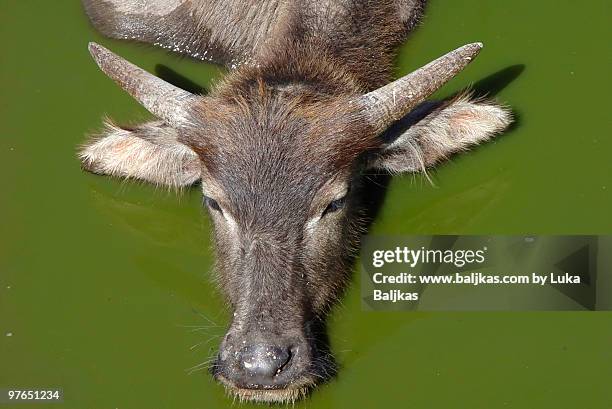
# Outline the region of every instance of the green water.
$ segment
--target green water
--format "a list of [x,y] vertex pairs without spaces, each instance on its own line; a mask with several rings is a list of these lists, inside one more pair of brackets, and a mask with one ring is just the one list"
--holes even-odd
[[[190,375],[185,370],[211,357],[227,322],[227,312],[209,277],[212,260],[209,222],[201,209],[197,188],[178,196],[135,183],[127,183],[81,172],[74,153],[84,134],[99,127],[104,112],[121,122],[148,118],[148,114],[97,70],[86,49],[87,41],[97,40],[150,71],[160,63],[207,87],[224,73],[219,69],[144,46],[103,39],[89,27],[78,2],[1,1],[0,5],[0,190],[0,387],[62,387],[66,400],[55,404],[19,404],[18,408],[226,408],[231,401],[203,369]],[[440,93],[445,94],[504,70],[486,83],[494,89],[509,81],[496,96],[514,107],[520,118],[514,129],[495,142],[457,158],[431,174],[435,187],[421,177],[406,176],[394,179],[383,210],[373,229],[373,233],[574,234],[612,233],[612,144],[609,111],[610,80],[610,3],[602,0],[570,1],[433,0],[424,23],[401,53],[397,73],[404,73],[465,42],[484,41],[485,49],[477,61]],[[612,313],[405,313],[361,312],[358,276],[349,293],[330,318],[330,338],[341,365],[340,375],[295,407],[318,408],[391,407],[428,408],[612,408]]]

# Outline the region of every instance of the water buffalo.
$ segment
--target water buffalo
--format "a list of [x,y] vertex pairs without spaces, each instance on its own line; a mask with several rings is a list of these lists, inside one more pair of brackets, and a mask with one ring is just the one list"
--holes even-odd
[[364,173],[379,171],[391,173],[419,172],[504,130],[511,121],[510,111],[497,104],[461,93],[445,101],[424,100],[459,72],[481,51],[482,43],[462,46],[412,73],[391,82],[394,51],[420,20],[425,0],[165,0],[84,0],[85,11],[96,28],[109,37],[147,42],[202,60],[217,62],[229,68],[227,76],[207,95],[194,95],[140,69],[100,45],[90,43],[89,50],[102,70],[158,119],[128,128],[108,122],[104,130],[79,149],[83,168],[94,173],[144,180],[160,186],[183,187],[201,182],[204,201],[214,225],[218,281],[232,308],[233,317],[211,370],[214,376],[239,398],[256,401],[279,402],[295,400],[333,373],[333,361],[318,341],[322,321],[347,284],[353,257],[366,222]]

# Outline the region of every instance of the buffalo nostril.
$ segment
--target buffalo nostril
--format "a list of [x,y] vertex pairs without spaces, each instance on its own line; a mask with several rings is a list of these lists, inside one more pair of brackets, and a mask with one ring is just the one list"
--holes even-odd
[[258,344],[243,348],[240,353],[240,363],[246,373],[250,376],[266,378],[270,378],[281,372],[283,368],[291,359],[289,348],[285,348],[274,346]]

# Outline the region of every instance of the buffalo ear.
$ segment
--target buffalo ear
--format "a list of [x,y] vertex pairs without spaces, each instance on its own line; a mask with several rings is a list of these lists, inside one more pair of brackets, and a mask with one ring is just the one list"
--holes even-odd
[[201,165],[198,155],[189,147],[178,141],[177,131],[162,121],[157,121],[145,123],[132,128],[123,128],[107,121],[101,134],[92,138],[80,148],[79,155],[83,168],[94,173],[143,180],[157,185],[175,188],[191,185],[198,181],[201,176]]
[[444,102],[424,102],[388,130],[383,139],[387,141],[381,149],[373,154],[368,163],[368,167],[384,170],[394,173],[423,171],[447,159],[452,155],[488,140],[508,127],[512,120],[512,114],[509,109],[490,101],[471,98],[469,94],[462,94]]

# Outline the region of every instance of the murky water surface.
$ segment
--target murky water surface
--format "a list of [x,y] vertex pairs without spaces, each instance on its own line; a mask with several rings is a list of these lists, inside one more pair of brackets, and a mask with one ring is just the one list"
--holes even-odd
[[[122,122],[148,118],[148,114],[100,73],[87,53],[86,42],[96,39],[149,71],[162,64],[206,87],[222,76],[222,70],[147,47],[104,39],[90,28],[77,2],[4,1],[0,5],[0,204],[2,218],[0,240],[0,386],[58,386],[64,388],[65,402],[48,407],[83,408],[226,408],[230,402],[204,369],[190,374],[186,371],[211,357],[229,317],[209,277],[212,261],[209,223],[201,207],[198,189],[176,196],[145,185],[122,182],[81,172],[74,153],[86,132],[97,129],[104,113]],[[432,0],[425,23],[401,51],[397,74],[402,74],[463,43],[482,40],[486,47],[477,61],[439,93],[443,96],[471,83],[490,90],[517,110],[517,125],[502,138],[450,162],[431,174],[435,187],[421,177],[396,177],[372,233],[576,234],[612,232],[612,143],[609,112],[609,40],[610,2],[530,1]],[[601,313],[362,313],[357,281],[330,319],[330,340],[341,364],[340,376],[295,407],[320,408],[393,407],[432,408],[612,408],[612,314]],[[23,405],[19,408],[45,408],[45,404]]]

